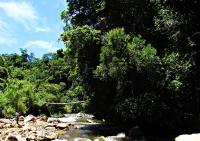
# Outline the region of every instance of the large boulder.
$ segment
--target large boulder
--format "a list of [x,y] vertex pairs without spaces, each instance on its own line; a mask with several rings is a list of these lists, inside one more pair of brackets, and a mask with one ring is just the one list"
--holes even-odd
[[143,134],[139,126],[134,126],[136,127],[133,127],[127,131],[126,135],[129,137],[140,138],[144,137],[143,136]]
[[181,135],[175,138],[175,141],[200,141],[200,133],[196,134],[187,135],[189,134],[187,134]]

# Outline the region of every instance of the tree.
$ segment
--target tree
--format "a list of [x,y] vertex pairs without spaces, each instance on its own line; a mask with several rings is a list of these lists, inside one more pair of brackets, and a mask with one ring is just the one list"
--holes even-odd
[[13,115],[14,117],[15,113],[16,112],[21,112],[19,113],[24,114],[27,112],[30,105],[29,104],[30,99],[31,91],[33,91],[33,87],[31,84],[24,80],[10,79],[8,81],[8,85],[5,89],[3,93],[2,92],[0,98],[1,103],[1,107],[3,115],[8,116]]
[[0,57],[0,92],[5,88],[6,84],[6,79],[8,78],[9,74],[8,73],[8,69],[5,67],[4,66],[5,61],[3,57],[1,55]]
[[[94,81],[93,76],[93,72],[95,69],[97,64],[98,64],[100,48],[101,45],[100,32],[91,28],[88,26],[82,26],[84,27],[79,27],[70,31],[71,32],[64,32],[61,36],[62,40],[65,42],[66,46],[68,46],[65,52],[65,59],[70,70],[69,69],[70,74],[67,80],[72,82],[72,88],[74,88],[77,86],[83,86],[84,89],[85,87],[85,91],[89,91],[91,92],[90,86],[93,82]],[[82,95],[82,97],[87,97],[87,95]]]

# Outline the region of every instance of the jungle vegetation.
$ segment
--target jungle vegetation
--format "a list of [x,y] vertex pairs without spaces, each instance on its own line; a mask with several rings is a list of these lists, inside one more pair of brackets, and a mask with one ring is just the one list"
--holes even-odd
[[[28,54],[27,49],[21,49],[21,54],[5,54],[0,56],[0,115],[9,117],[15,113],[17,109],[21,114],[25,114],[35,112],[34,114],[47,114],[69,112],[77,112],[82,111],[92,113],[98,118],[113,122],[128,123],[132,126],[139,125],[145,129],[155,127],[164,132],[191,132],[198,131],[200,126],[200,80],[199,71],[200,63],[199,59],[200,49],[200,25],[199,21],[200,13],[200,1],[196,0],[91,0],[67,0],[68,8],[61,12],[61,19],[65,22],[65,26],[59,40],[63,41],[67,47],[63,50],[61,49],[54,53],[45,54],[41,59],[35,58],[33,54]],[[82,104],[62,107],[46,106],[47,102],[68,102],[71,101],[86,101]]]

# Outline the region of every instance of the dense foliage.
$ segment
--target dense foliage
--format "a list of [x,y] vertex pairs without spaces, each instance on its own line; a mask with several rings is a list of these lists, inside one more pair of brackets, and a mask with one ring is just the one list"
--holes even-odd
[[[83,31],[87,24],[90,28],[88,32],[93,29],[93,32],[99,31],[101,36],[98,41],[94,41],[98,44],[91,47],[101,48],[100,52],[95,52],[91,54],[98,53],[97,57],[93,56],[93,59],[88,58],[84,61],[98,60],[96,67],[91,68],[93,74],[88,76],[87,73],[79,73],[76,78],[84,78],[81,86],[87,86],[87,89],[90,103],[89,110],[99,117],[106,118],[111,120],[130,121],[134,124],[138,124],[149,127],[160,127],[159,129],[175,131],[194,130],[198,130],[199,120],[199,83],[200,85],[198,69],[199,71],[199,35],[200,25],[197,19],[200,15],[200,2],[196,0],[176,0],[172,1],[168,0],[163,1],[159,0],[106,0],[67,0],[68,4],[68,8],[61,13],[61,17],[66,23],[62,37],[63,42],[70,42],[74,39],[65,38],[65,34],[73,34],[75,30],[79,32],[81,27]],[[77,38],[73,46],[77,48],[76,44],[82,42],[82,46],[79,44],[79,50],[87,46],[82,38]],[[83,35],[81,30],[80,34],[87,38],[88,34]],[[72,47],[66,44],[68,49]],[[85,50],[88,54],[91,50]],[[81,65],[79,60],[77,64]]]
[[[200,99],[199,92],[200,88],[199,73],[199,47],[200,23],[197,21],[200,16],[200,2],[196,0],[176,0],[172,1],[168,0],[163,1],[159,0],[96,0],[67,0],[68,5],[68,9],[62,11],[61,16],[66,25],[60,39],[67,45],[65,50],[59,50],[53,54],[45,54],[42,59],[38,59],[34,58],[33,54],[28,54],[26,49],[21,49],[21,55],[15,54],[0,56],[0,106],[1,116],[9,116],[14,114],[17,110],[22,114],[26,114],[35,111],[35,114],[40,114],[45,112],[48,107],[49,114],[57,112],[69,112],[86,111],[92,113],[97,117],[112,121],[124,123],[129,123],[130,126],[139,125],[145,129],[155,127],[160,131],[168,132],[191,131],[199,130]],[[85,101],[85,103],[76,105],[68,105],[64,107],[57,107],[45,104],[49,102],[68,102],[70,101]]]
[[4,55],[0,56],[1,57],[0,76],[1,81],[0,90],[1,90],[0,95],[0,108],[2,112],[0,114],[2,116],[14,116],[16,111],[22,114],[26,114],[30,113],[35,114],[55,114],[53,113],[59,114],[59,112],[64,112],[63,107],[57,107],[49,105],[49,106],[45,105],[49,102],[67,102],[72,99],[70,99],[66,96],[66,92],[68,88],[68,83],[66,79],[68,78],[68,68],[65,64],[63,57],[64,57],[63,50],[59,50],[54,54],[45,54],[42,59],[38,59],[34,58],[33,54],[28,54],[26,49],[21,49],[21,55],[16,54]]

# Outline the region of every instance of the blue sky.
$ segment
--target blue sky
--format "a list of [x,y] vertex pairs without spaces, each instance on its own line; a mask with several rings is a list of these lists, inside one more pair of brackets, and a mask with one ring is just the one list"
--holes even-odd
[[62,41],[58,42],[58,38],[62,30],[64,25],[60,18],[60,14],[62,10],[66,9],[66,0],[0,0],[0,54],[20,53],[19,48],[27,48],[28,52],[33,52],[36,57],[40,58],[45,53],[54,52],[60,48],[64,48]]

